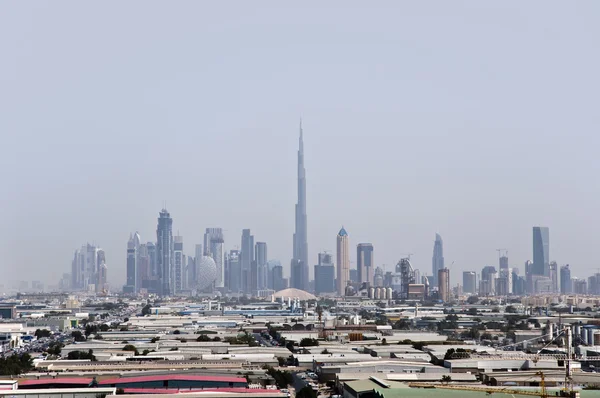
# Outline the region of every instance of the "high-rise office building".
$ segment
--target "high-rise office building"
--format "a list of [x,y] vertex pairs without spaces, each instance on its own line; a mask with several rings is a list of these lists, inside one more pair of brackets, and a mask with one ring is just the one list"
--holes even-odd
[[241,289],[246,293],[251,293],[253,285],[252,274],[252,264],[255,259],[254,248],[254,237],[251,233],[250,229],[243,229],[241,241]]
[[108,290],[107,272],[107,268],[105,255],[105,251],[101,249],[98,249],[97,256],[97,264],[98,268],[96,282],[96,293],[100,293],[104,292]]
[[103,282],[99,280],[100,267],[105,260],[103,250],[96,246],[88,243],[79,250],[75,250],[71,271],[71,281],[72,289],[76,290],[93,291],[98,292],[102,290],[101,283]]
[[571,276],[570,266],[567,264],[561,267],[560,268],[560,292],[564,294],[568,294],[573,292],[573,287],[572,283]]
[[359,243],[357,246],[357,269],[358,273],[357,282],[360,284],[365,283],[369,283],[369,285],[373,285],[374,269],[374,264],[373,245],[370,243]]
[[257,270],[257,289],[262,290],[267,289],[268,285],[268,275],[267,244],[264,242],[257,242],[255,248],[255,259]]
[[239,250],[231,250],[227,257],[227,267],[229,275],[229,291],[236,293],[243,291],[242,280],[241,258]]
[[149,267],[150,271],[150,277],[158,278],[159,274],[157,266],[157,257],[156,246],[154,242],[147,242],[146,245],[148,253]]
[[495,295],[496,285],[496,281],[498,274],[496,268],[493,266],[485,266],[481,272],[481,279],[479,285],[479,296],[491,296]]
[[438,271],[438,278],[437,276],[438,284],[438,289],[439,299],[444,302],[448,302],[450,299],[450,273],[448,268],[443,268]]
[[173,287],[172,294],[175,295],[180,294],[184,287],[185,274],[185,256],[183,252],[183,236],[175,236],[173,246]]
[[287,288],[286,280],[283,277],[283,266],[280,264],[278,264],[274,266],[272,271],[273,275],[273,290],[278,291],[282,290]]
[[[103,260],[99,265],[98,274],[98,282],[96,288],[97,293],[106,293],[108,290],[108,285],[107,276],[108,269],[106,264]],[[104,253],[103,250],[102,253]]]
[[555,293],[559,293],[559,269],[558,264],[554,261],[553,261],[549,263],[548,270],[548,276],[547,276],[551,281],[551,291]]
[[374,277],[373,287],[384,287],[384,272],[382,268],[378,266],[378,267],[375,268]]
[[267,276],[267,289],[275,290],[274,289],[274,285],[273,270],[275,266],[280,265],[281,265],[279,261],[275,260],[270,260],[268,261],[267,262],[267,271],[268,269]]
[[138,289],[147,288],[147,282],[150,278],[150,261],[148,253],[148,248],[147,244],[140,244],[138,252],[137,271],[137,283]]
[[225,260],[224,239],[222,228],[207,228],[204,237],[204,243],[205,255],[212,257],[215,262],[217,269],[217,279],[215,283],[215,288],[223,288],[225,283],[225,270],[224,264]]
[[572,279],[573,293],[578,294],[587,294],[588,292],[587,286],[587,282],[585,279],[573,278]]
[[498,276],[495,282],[495,294],[501,296],[513,295],[513,273],[511,269],[507,268],[501,268],[499,271]]
[[307,231],[306,194],[306,179],[304,163],[304,153],[302,124],[300,124],[299,145],[297,163],[297,189],[298,199],[295,208],[295,231],[293,237],[293,255],[291,263],[291,283],[292,287],[307,291],[309,288],[309,275],[308,254]]
[[534,283],[533,278],[534,274],[533,273],[533,263],[531,260],[527,260],[524,265],[525,265],[525,272],[526,288],[526,292],[529,293],[535,293]]
[[472,271],[466,271],[464,272],[463,273],[463,291],[464,293],[475,294],[477,293],[476,286],[476,273]]
[[434,244],[433,254],[432,259],[432,279],[434,280],[429,280],[430,284],[434,286],[438,285],[437,278],[439,270],[444,268],[443,243],[442,237],[436,233],[436,238]]
[[138,253],[135,241],[133,235],[130,235],[127,245],[126,270],[126,283],[123,289],[124,293],[136,293],[137,291],[136,287],[137,281],[137,270],[138,266],[137,262],[138,258]]
[[505,255],[503,255],[499,257],[499,269],[502,270],[508,270],[509,268],[509,264],[508,257]]
[[550,277],[549,263],[549,229],[546,227],[533,227],[533,262],[532,275],[540,275]]
[[194,257],[192,256],[187,256],[186,279],[186,284],[185,288],[188,290],[194,290],[196,286],[197,281],[195,276],[196,268],[196,262]]
[[332,255],[328,253],[318,253],[318,264],[314,266],[315,284],[315,291],[316,295],[324,293],[331,293],[336,291],[335,282],[335,267],[333,263]]
[[134,234],[131,234],[127,245],[127,258],[126,281],[126,287],[124,287],[124,291],[130,293],[137,293],[141,287],[139,269],[141,239],[139,233],[135,232]]
[[160,294],[163,296],[170,296],[172,293],[173,284],[172,279],[173,255],[173,242],[172,225],[173,221],[169,213],[165,208],[159,214],[157,229],[157,243],[156,247],[157,257],[157,266],[160,277]]
[[337,259],[336,257],[337,265],[337,275],[336,284],[338,296],[339,295],[344,297],[346,288],[350,279],[350,269],[349,246],[349,238],[347,232],[343,226],[337,236]]

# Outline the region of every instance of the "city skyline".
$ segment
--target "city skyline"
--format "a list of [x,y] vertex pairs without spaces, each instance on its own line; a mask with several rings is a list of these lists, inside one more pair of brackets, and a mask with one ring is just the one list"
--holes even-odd
[[[437,230],[444,238],[444,255],[453,281],[460,280],[460,272],[496,263],[498,247],[509,249],[511,266],[521,267],[531,259],[531,225],[545,225],[552,229],[551,261],[570,265],[572,275],[582,276],[597,266],[593,226],[600,222],[596,204],[600,199],[600,187],[593,183],[598,163],[594,150],[600,139],[594,132],[600,55],[595,51],[600,28],[587,17],[600,12],[598,3],[584,3],[577,11],[559,3],[452,5],[441,3],[435,13],[424,4],[388,4],[381,9],[366,6],[302,5],[291,11],[279,4],[261,7],[190,4],[187,13],[154,4],[144,5],[145,18],[139,18],[139,6],[124,3],[118,15],[89,5],[44,7],[35,3],[6,5],[0,18],[0,34],[23,39],[0,44],[8,62],[0,65],[2,75],[9,76],[0,95],[5,154],[0,161],[6,170],[5,227],[0,230],[0,266],[10,280],[22,277],[7,272],[18,267],[37,280],[57,281],[82,241],[100,245],[107,253],[108,280],[113,288],[125,283],[124,244],[131,231],[138,230],[146,243],[155,235],[156,214],[164,200],[175,221],[174,232],[184,237],[186,255],[202,240],[205,227],[223,228],[227,251],[236,248],[241,229],[248,228],[269,245],[269,257],[280,260],[287,276],[293,241],[298,117],[303,116],[307,173],[308,254],[310,274],[321,250],[336,251],[331,235],[343,224],[352,232],[351,261],[355,261],[354,243],[371,242],[376,249],[375,264],[390,270],[405,253],[413,253],[411,263],[424,274],[430,274],[432,236]],[[97,15],[86,21],[76,15]]]

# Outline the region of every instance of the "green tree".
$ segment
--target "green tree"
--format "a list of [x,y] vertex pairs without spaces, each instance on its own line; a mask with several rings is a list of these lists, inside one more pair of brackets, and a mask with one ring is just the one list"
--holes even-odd
[[315,391],[309,386],[305,386],[300,390],[296,392],[296,398],[317,398],[317,395]]
[[409,330],[411,325],[410,321],[408,321],[405,319],[401,319],[394,323],[393,328],[393,329],[404,330]]
[[317,339],[311,338],[304,338],[302,339],[301,340],[299,346],[304,347],[317,346],[319,345],[319,341]]
[[413,348],[417,350],[422,350],[423,348],[426,344],[425,342],[414,342],[412,345]]
[[151,307],[150,304],[148,304],[143,307],[141,312],[143,316],[145,316],[150,315],[151,311]]
[[78,342],[86,341],[86,339],[82,332],[81,331],[75,330],[76,331],[72,331],[71,335],[77,343]]
[[62,343],[58,342],[54,342],[50,343],[47,350],[46,350],[49,355],[53,355],[60,356],[61,352],[61,350],[64,346]]
[[467,299],[467,303],[470,304],[475,304],[479,301],[479,297],[474,295],[473,296],[469,296]]
[[72,360],[77,360],[88,359],[92,361],[97,361],[96,357],[93,354],[93,350],[90,349],[88,352],[82,351],[72,351],[68,353],[67,359]]
[[266,368],[268,374],[275,380],[277,387],[281,389],[286,388],[293,383],[293,379],[291,373],[286,371],[276,370],[272,367],[268,366]]
[[452,380],[450,375],[443,375],[441,379],[441,382],[447,384],[451,382]]
[[29,354],[26,353],[21,355],[13,355],[6,358],[0,358],[0,375],[10,376],[14,375],[18,375],[22,373],[26,373],[33,369],[33,360]]
[[35,337],[39,339],[42,338],[46,338],[50,337],[52,333],[49,330],[45,329],[37,329],[34,334]]
[[139,355],[139,353],[137,349],[134,345],[130,344],[128,344],[124,346],[122,350],[125,351],[135,352],[134,353],[134,355],[137,356]]

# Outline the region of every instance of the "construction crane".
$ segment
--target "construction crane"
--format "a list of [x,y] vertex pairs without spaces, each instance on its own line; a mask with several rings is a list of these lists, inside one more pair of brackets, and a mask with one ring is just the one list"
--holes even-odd
[[489,395],[496,393],[519,395],[537,396],[543,398],[548,398],[549,396],[546,388],[544,375],[541,371],[534,374],[540,376],[540,390],[534,391],[521,390],[512,388],[497,388],[486,386],[478,386],[458,385],[442,384],[420,383],[408,383],[409,387],[424,388],[446,389],[453,390],[484,392]]
[[401,253],[400,255],[404,257],[405,258],[406,258],[410,261],[411,256],[415,254],[413,253]]
[[[560,397],[577,398],[581,397],[579,391],[574,389],[571,363],[574,359],[572,349],[572,332],[570,327],[564,327],[556,336],[552,336],[550,342],[540,349],[534,356],[532,360],[536,364],[541,358],[541,351],[557,338],[564,334],[566,338],[566,345],[567,351],[565,356],[560,358],[565,364],[565,378],[563,386],[560,392]],[[548,393],[545,384],[544,374],[541,371],[534,374],[540,376],[541,381],[540,383],[541,391],[528,391],[512,389],[496,388],[485,386],[443,385],[428,383],[409,383],[409,387],[436,388],[486,392],[487,394],[500,393],[524,395],[536,396],[544,398],[548,398]],[[540,336],[535,338],[538,339],[544,336]]]

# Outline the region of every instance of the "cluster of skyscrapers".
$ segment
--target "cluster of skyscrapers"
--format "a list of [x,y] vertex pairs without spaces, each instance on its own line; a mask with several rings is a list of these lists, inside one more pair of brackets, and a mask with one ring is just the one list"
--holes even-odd
[[497,296],[556,293],[598,294],[600,290],[600,273],[586,279],[571,278],[571,273],[569,264],[559,267],[557,263],[549,260],[550,256],[550,249],[549,228],[536,226],[532,229],[533,245],[533,261],[526,261],[524,265],[525,271],[525,276],[519,275],[519,268],[510,266],[506,250],[499,249],[500,254],[498,268],[490,265],[483,267],[479,275],[474,271],[463,271],[462,292],[468,294],[476,294],[480,296]]
[[81,249],[75,251],[71,266],[70,283],[69,288],[73,290],[80,290],[100,293],[107,290],[107,269],[105,251],[94,245],[88,243],[82,246]]
[[[297,155],[297,202],[295,206],[295,225],[289,280],[285,278],[282,265],[277,261],[268,261],[266,242],[256,242],[249,228],[242,230],[240,248],[227,252],[224,247],[225,241],[222,228],[206,228],[203,243],[194,245],[193,256],[185,254],[183,237],[173,235],[173,219],[166,209],[161,210],[157,221],[156,240],[143,243],[138,232],[131,234],[127,243],[126,262],[126,282],[122,291],[129,293],[147,292],[167,296],[219,291],[225,293],[265,296],[288,287],[314,292],[320,295],[377,295],[372,289],[383,289],[380,297],[387,296],[403,299],[433,298],[445,301],[451,301],[450,270],[445,266],[442,237],[436,233],[433,250],[431,276],[421,276],[419,270],[413,269],[409,258],[400,259],[394,270],[387,271],[375,265],[373,244],[360,242],[356,247],[356,268],[350,268],[350,245],[348,232],[343,226],[337,234],[335,264],[332,254],[325,252],[318,254],[317,263],[314,267],[314,280],[309,279],[309,268],[307,226],[306,176],[302,125],[300,123],[299,144]],[[482,296],[497,296],[546,293],[582,293],[600,294],[600,272],[585,280],[571,277],[569,265],[560,266],[549,260],[549,230],[545,227],[533,227],[533,261],[525,262],[525,276],[520,276],[518,268],[510,267],[506,250],[500,250],[498,269],[494,266],[485,266],[480,272],[466,271],[456,293],[476,294]],[[101,292],[107,290],[107,270],[104,251],[96,246],[88,244],[75,252],[70,280],[71,289]]]
[[267,288],[269,277],[267,262],[267,246],[265,242],[254,242],[254,237],[248,228],[242,231],[241,250],[232,250],[228,253],[225,252],[223,230],[219,228],[206,228],[203,243],[194,246],[194,256],[185,255],[183,236],[173,236],[173,220],[167,210],[163,209],[159,214],[157,228],[157,242],[141,243],[140,236],[137,232],[131,235],[127,245],[126,276],[126,283],[122,290],[126,293],[148,292],[165,296],[182,295],[205,292],[212,292],[216,290],[248,293],[252,294]]

